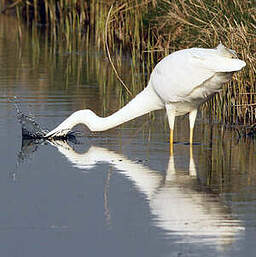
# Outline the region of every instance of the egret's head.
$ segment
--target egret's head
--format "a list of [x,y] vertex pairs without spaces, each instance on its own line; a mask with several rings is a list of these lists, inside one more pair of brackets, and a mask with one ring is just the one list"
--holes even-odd
[[67,133],[69,133],[73,127],[77,125],[82,124],[86,125],[91,131],[94,131],[94,127],[96,122],[97,122],[97,115],[92,112],[91,110],[87,109],[85,110],[80,110],[75,112],[71,115],[58,126],[47,134],[45,136],[46,138],[53,137],[51,138],[61,137],[67,135]]
[[98,131],[98,129],[101,125],[101,118],[94,113],[94,112],[89,109],[84,109],[86,110],[80,110],[71,115],[73,124],[74,125],[82,124],[88,127],[90,131]]

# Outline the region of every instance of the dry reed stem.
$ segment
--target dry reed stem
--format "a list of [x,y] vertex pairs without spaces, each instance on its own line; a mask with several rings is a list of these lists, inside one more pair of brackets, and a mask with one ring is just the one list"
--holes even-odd
[[1,10],[0,13],[4,13],[9,9],[11,9],[17,6],[22,0],[17,0],[17,1],[9,5],[8,5]]
[[129,94],[131,97],[132,95],[132,94],[128,87],[125,84],[119,75],[117,71],[111,58],[110,52],[109,49],[107,40],[108,36],[108,30],[107,32],[108,26],[108,24],[112,8],[113,8],[113,5],[111,5],[110,9],[109,9],[105,25],[105,45],[108,59],[112,67],[112,68],[114,71],[117,78]]

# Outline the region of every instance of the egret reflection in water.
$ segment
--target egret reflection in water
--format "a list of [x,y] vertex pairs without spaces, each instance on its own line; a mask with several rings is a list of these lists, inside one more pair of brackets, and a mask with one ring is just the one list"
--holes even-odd
[[74,150],[77,144],[71,144],[66,141],[49,141],[50,144],[55,147],[71,162],[73,166],[87,173],[99,163],[107,163],[111,165],[115,171],[120,172],[133,182],[137,190],[144,194],[149,205],[153,218],[154,225],[164,230],[168,234],[174,234],[180,237],[180,242],[201,243],[214,245],[218,248],[230,245],[237,238],[242,236],[244,228],[240,220],[233,218],[228,207],[223,204],[217,195],[207,190],[199,190],[196,171],[193,155],[190,151],[189,170],[186,172],[176,169],[174,155],[170,155],[167,171],[163,174],[157,170],[154,170],[135,161],[130,160],[123,155],[103,147],[96,146],[84,145],[86,149],[84,152]]

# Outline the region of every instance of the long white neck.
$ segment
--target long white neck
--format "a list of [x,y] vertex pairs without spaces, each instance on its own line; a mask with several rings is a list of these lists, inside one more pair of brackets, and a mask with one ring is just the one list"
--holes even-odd
[[56,128],[48,133],[46,136],[47,137],[55,135],[61,135],[66,134],[68,130],[72,129],[75,125],[82,124],[86,125],[91,131],[104,131],[110,129],[119,125],[135,118],[143,115],[152,111],[157,110],[164,108],[164,104],[160,98],[155,92],[153,88],[149,85],[125,106],[113,114],[107,117],[103,118],[98,116],[89,110],[81,110],[74,113],[64,121]]
[[108,117],[102,118],[97,116],[98,118],[97,122],[96,122],[91,126],[91,130],[94,131],[102,131],[110,129],[135,118],[143,115],[155,110],[161,109],[163,108],[163,104],[159,97],[154,91],[151,87],[147,87],[126,105],[122,108]]

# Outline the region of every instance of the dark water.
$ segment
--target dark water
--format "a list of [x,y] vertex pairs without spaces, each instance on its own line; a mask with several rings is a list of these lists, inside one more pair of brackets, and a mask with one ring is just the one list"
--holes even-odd
[[[174,156],[169,156],[168,128],[164,112],[158,112],[151,116],[146,116],[103,133],[89,134],[74,141],[36,141],[22,140],[21,127],[16,118],[16,111],[9,99],[16,100],[24,113],[29,114],[45,128],[51,129],[76,109],[90,108],[100,115],[107,115],[118,109],[123,102],[121,89],[103,54],[86,45],[78,51],[70,52],[60,46],[53,51],[43,36],[36,37],[22,27],[22,41],[17,38],[17,25],[16,20],[0,16],[0,149],[1,157],[0,188],[0,256],[38,256],[141,256],[156,257],[171,256],[255,256],[256,220],[256,179],[255,142],[251,140],[237,140],[236,133],[225,129],[220,125],[212,125],[206,120],[199,117],[196,124],[195,144],[192,152],[187,144],[189,134],[187,117],[178,119],[175,126],[175,135]],[[125,79],[129,85],[133,73],[129,61],[124,60]]]

